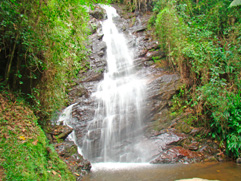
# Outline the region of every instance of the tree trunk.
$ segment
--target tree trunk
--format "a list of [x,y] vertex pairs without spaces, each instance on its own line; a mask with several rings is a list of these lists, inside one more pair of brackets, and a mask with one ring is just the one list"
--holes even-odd
[[5,82],[8,83],[9,75],[10,77],[10,72],[12,64],[12,63],[14,56],[15,51],[18,38],[19,38],[19,34],[17,34],[14,44],[13,49],[11,53],[11,55],[8,63],[7,64],[5,72]]
[[20,64],[21,62],[19,56],[17,56],[17,64],[15,73],[13,81],[13,89],[15,90],[17,87],[17,80],[19,79],[18,75],[20,68]]

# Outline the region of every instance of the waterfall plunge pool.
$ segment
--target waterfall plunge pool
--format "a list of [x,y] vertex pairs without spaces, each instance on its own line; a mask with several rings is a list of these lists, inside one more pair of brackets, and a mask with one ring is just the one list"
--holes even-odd
[[193,178],[199,178],[212,180],[229,181],[237,181],[241,180],[241,166],[233,162],[205,162],[207,163],[183,164],[156,164],[156,165],[145,163],[96,163],[92,165],[91,173],[87,175],[82,179],[85,181],[172,181],[180,179]]

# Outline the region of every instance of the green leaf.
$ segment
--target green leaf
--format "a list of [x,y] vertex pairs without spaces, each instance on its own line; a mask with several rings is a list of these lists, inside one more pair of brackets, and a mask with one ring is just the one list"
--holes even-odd
[[230,5],[229,7],[232,7],[241,5],[241,0],[234,0]]

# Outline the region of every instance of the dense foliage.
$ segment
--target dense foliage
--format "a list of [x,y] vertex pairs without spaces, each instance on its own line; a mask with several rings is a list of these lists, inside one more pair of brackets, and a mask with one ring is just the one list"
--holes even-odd
[[66,0],[62,1],[54,0],[38,0],[34,1],[18,0],[4,0],[0,2],[0,77],[1,89],[7,86],[12,90],[20,92],[28,99],[36,113],[41,119],[46,119],[66,102],[65,96],[66,90],[73,80],[79,70],[88,68],[88,63],[84,60],[87,52],[86,43],[89,29],[87,24],[89,19],[87,9],[92,3],[105,2],[105,0],[86,1],[80,0]]
[[174,100],[176,110],[190,111],[194,114],[193,124],[210,128],[213,137],[220,140],[226,147],[227,153],[236,157],[240,157],[241,145],[241,89],[241,63],[240,59],[241,53],[241,6],[230,7],[231,0],[199,0],[195,1],[191,0],[160,0],[156,2],[154,10],[155,14],[150,21],[150,25],[155,27],[155,33],[160,43],[161,48],[167,55],[166,59],[172,68],[179,71],[182,79],[185,85],[180,94]]

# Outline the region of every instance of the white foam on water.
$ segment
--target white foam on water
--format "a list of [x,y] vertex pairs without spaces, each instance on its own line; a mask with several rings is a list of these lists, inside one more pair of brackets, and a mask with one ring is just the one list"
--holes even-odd
[[91,171],[93,172],[102,171],[117,171],[126,170],[137,169],[144,168],[153,167],[153,164],[147,163],[129,163],[121,162],[123,163],[119,162],[120,163],[116,162],[102,162],[98,163],[94,163],[93,162]]

